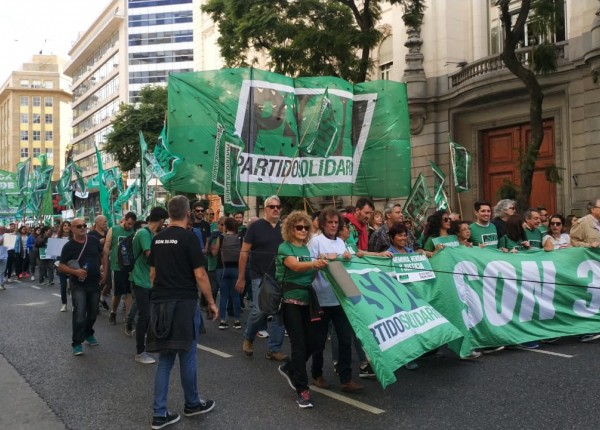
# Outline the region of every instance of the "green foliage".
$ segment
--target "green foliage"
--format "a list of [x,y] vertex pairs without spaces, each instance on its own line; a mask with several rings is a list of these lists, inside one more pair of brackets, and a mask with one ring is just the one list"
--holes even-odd
[[423,22],[424,12],[426,8],[424,0],[406,0],[401,2],[404,9],[404,13],[402,17],[404,23],[407,27],[411,27],[416,29],[420,28]]
[[103,147],[105,151],[113,156],[117,162],[121,171],[128,171],[133,169],[139,160],[139,131],[143,132],[150,150],[152,150],[162,129],[167,108],[167,87],[155,86],[145,86],[140,93],[140,102],[136,104],[121,104],[119,111],[112,122],[113,129],[107,136]]
[[556,48],[554,44],[547,43],[543,43],[535,48],[533,57],[534,61],[534,71],[539,74],[548,74],[556,71],[558,66],[557,62],[558,58],[558,54]]
[[[304,202],[304,198],[300,197],[288,197],[280,196],[280,200],[282,207],[281,211],[281,215],[286,215],[290,213],[295,210],[304,210],[305,208]],[[310,207],[307,204],[308,213],[311,213]]]
[[520,191],[519,187],[514,184],[509,180],[505,179],[502,184],[498,189],[496,193],[498,200],[507,199],[516,200],[518,196]]
[[561,184],[562,184],[563,180],[561,172],[562,171],[567,170],[563,167],[559,167],[554,164],[550,165],[545,168],[545,176],[548,182],[552,183]]
[[[376,27],[381,15],[380,1],[332,0],[210,0],[201,8],[219,25],[220,35],[218,42],[227,67],[243,67],[255,65],[256,61],[251,52],[259,52],[268,56],[270,70],[291,76],[337,76],[355,83],[364,82],[372,64],[369,53],[381,42],[382,34]],[[401,4],[412,19],[419,16],[422,22],[423,0],[389,0],[393,4]]]

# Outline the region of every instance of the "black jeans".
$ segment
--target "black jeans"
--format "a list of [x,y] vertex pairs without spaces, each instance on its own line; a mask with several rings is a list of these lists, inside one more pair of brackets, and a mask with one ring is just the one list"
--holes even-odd
[[323,312],[321,319],[317,324],[319,344],[319,349],[312,355],[312,365],[311,369],[312,377],[316,378],[323,375],[323,353],[328,335],[330,322],[333,323],[334,328],[337,333],[337,338],[339,350],[339,356],[338,365],[340,381],[343,384],[348,383],[352,378],[351,361],[352,329],[347,317],[341,306],[330,306],[321,308]]
[[134,285],[134,292],[137,305],[137,311],[138,313],[136,327],[136,346],[137,354],[140,354],[145,351],[145,340],[150,321],[150,295],[151,289]]
[[93,285],[81,286],[73,283],[71,291],[73,311],[72,320],[73,331],[72,336],[72,346],[82,344],[85,339],[94,334],[93,326],[96,320],[99,310],[99,298],[100,292],[97,285]]
[[298,393],[308,389],[308,378],[306,368],[306,362],[313,352],[320,348],[318,323],[314,323],[310,321],[310,309],[308,305],[304,306],[286,303],[282,303],[282,311],[284,326],[288,333],[291,345],[291,360],[289,364],[292,376],[292,381]]

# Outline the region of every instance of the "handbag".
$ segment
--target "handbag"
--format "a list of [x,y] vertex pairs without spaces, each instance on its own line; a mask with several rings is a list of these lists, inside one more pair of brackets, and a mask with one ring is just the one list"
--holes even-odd
[[262,278],[259,288],[258,303],[259,310],[264,313],[269,315],[273,315],[279,312],[281,305],[283,290],[280,284],[269,273],[265,273]]

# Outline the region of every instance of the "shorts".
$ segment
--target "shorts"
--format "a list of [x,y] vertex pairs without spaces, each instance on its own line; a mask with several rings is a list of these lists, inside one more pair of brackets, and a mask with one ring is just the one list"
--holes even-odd
[[132,293],[131,283],[129,279],[129,272],[119,271],[113,271],[113,276],[114,296],[120,296],[130,294]]

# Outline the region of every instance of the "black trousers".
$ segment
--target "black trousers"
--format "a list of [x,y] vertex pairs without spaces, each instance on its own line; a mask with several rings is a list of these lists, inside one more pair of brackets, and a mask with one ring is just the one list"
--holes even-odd
[[151,289],[134,285],[134,291],[138,314],[136,326],[136,346],[137,354],[140,354],[145,351],[146,336],[150,322],[150,295]]

